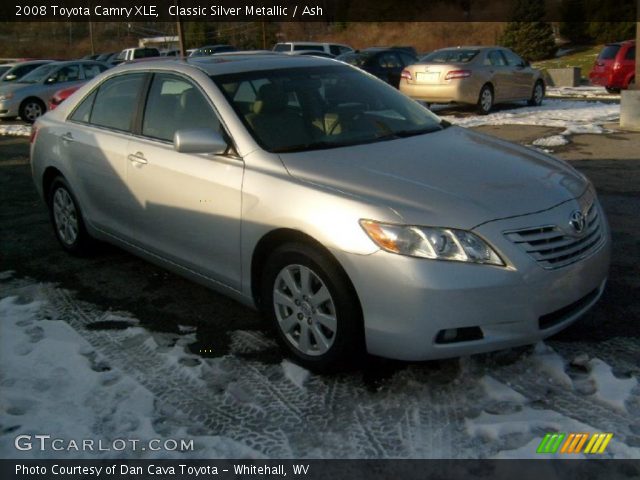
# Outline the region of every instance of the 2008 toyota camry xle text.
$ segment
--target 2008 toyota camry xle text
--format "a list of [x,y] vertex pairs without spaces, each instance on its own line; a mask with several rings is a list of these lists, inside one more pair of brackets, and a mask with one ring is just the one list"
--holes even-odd
[[63,248],[72,253],[84,252],[92,239],[108,241],[263,311],[285,349],[305,366],[334,369],[358,351],[408,361],[466,355],[536,342],[570,325],[599,299],[606,281],[610,259],[610,229],[591,182],[566,163],[542,153],[448,124],[383,82],[341,62],[319,58],[232,54],[187,61],[148,62],[117,67],[90,81],[54,111],[39,119],[32,134],[31,157],[34,182],[49,208],[56,235]]

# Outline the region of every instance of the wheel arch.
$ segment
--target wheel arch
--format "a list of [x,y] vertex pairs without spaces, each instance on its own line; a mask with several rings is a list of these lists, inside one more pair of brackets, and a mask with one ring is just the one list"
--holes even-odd
[[289,243],[301,243],[312,247],[319,250],[324,255],[333,262],[347,281],[359,310],[362,312],[362,310],[357,292],[347,273],[335,256],[323,244],[304,232],[298,230],[287,228],[280,228],[271,231],[264,235],[257,243],[252,255],[251,264],[251,274],[250,279],[251,293],[256,307],[261,308],[260,284],[265,265],[270,253],[282,245]]
[[52,184],[55,179],[59,176],[65,178],[61,171],[54,167],[49,165],[44,171],[42,177],[42,187],[43,197],[47,206],[49,203],[49,192]]

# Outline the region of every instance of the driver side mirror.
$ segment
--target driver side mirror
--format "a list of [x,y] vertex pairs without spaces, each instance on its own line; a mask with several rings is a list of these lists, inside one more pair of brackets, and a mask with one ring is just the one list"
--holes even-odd
[[207,128],[195,128],[179,130],[174,133],[174,148],[177,152],[197,154],[214,154],[219,155],[224,153],[228,149],[228,145],[220,133],[214,130]]

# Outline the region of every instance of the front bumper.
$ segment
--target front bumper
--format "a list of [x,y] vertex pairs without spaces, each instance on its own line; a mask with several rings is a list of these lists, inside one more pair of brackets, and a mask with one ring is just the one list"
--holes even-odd
[[0,118],[15,117],[19,115],[19,102],[15,98],[0,101]]
[[[366,256],[334,252],[354,284],[362,306],[367,349],[371,354],[402,360],[423,360],[461,356],[534,343],[567,327],[597,302],[605,286],[610,260],[610,234],[606,219],[599,204],[604,240],[589,256],[562,268],[547,270],[504,236],[506,230],[548,223],[554,217],[565,218],[572,205],[564,205],[543,213],[485,224],[474,231],[490,241],[508,263],[507,268],[405,257],[382,251]],[[440,344],[438,335],[444,330],[476,328],[482,332],[482,338]]]

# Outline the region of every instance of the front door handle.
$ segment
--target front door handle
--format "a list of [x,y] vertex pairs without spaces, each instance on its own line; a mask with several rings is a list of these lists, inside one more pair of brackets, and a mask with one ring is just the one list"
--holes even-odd
[[129,154],[127,158],[131,161],[140,164],[147,164],[148,162],[144,156],[143,152],[138,152],[134,154]]

